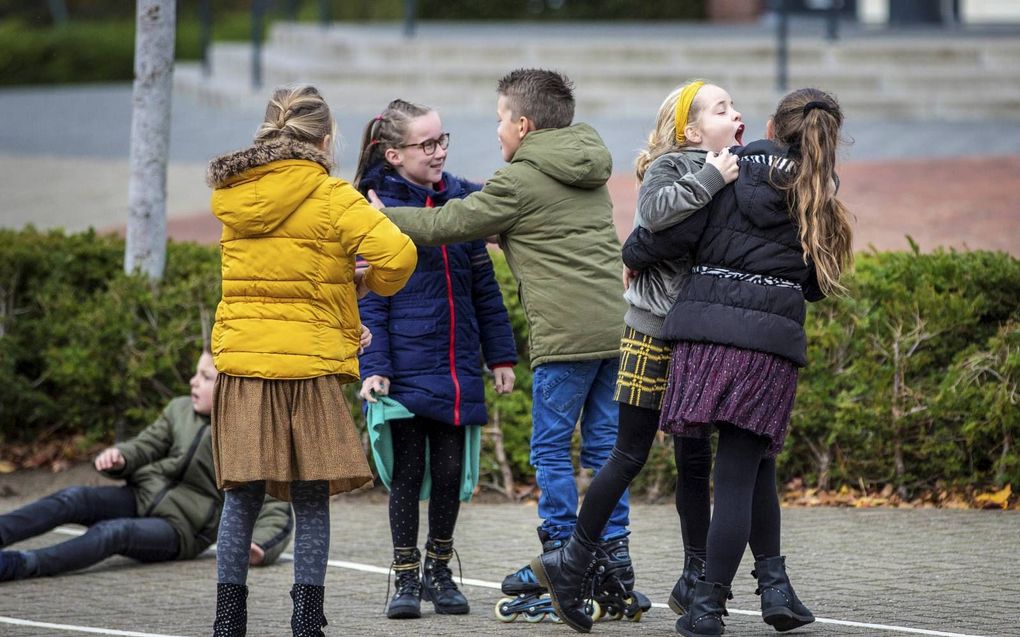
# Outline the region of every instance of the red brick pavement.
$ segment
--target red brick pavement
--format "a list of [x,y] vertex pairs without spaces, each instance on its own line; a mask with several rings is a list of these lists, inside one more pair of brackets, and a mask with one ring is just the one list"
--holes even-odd
[[[951,160],[907,160],[846,163],[840,168],[841,197],[857,218],[855,241],[857,249],[901,250],[909,247],[904,235],[911,235],[924,252],[942,246],[969,249],[1005,250],[1020,257],[1020,159],[1020,155],[994,158],[962,158]],[[171,219],[167,231],[174,240],[216,243],[220,232],[220,225],[208,212]],[[615,208],[613,216],[622,240],[630,231],[636,202],[637,186],[633,175],[613,175],[609,185]]]

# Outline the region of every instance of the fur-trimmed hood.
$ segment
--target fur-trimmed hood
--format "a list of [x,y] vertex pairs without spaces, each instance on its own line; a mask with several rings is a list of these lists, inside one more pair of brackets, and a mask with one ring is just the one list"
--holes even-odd
[[291,140],[272,140],[211,160],[207,178],[214,189],[211,204],[213,213],[225,225],[241,236],[262,235],[273,231],[329,179],[328,171],[332,164],[326,152],[311,145]]
[[209,162],[206,179],[207,184],[214,189],[225,185],[233,178],[249,170],[278,160],[295,159],[302,159],[314,162],[322,166],[327,173],[331,172],[334,164],[330,156],[323,150],[307,143],[289,139],[281,138],[256,143],[251,147],[219,156]]

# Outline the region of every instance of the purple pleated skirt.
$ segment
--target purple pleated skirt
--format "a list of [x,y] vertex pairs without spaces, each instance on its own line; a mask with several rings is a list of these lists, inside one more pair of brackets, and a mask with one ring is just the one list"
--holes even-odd
[[775,457],[783,447],[795,398],[798,375],[798,368],[790,360],[771,354],[717,344],[681,341],[676,344],[672,353],[670,374],[661,409],[660,428],[665,432],[687,437],[708,437],[713,423],[725,422],[770,439],[768,455]]

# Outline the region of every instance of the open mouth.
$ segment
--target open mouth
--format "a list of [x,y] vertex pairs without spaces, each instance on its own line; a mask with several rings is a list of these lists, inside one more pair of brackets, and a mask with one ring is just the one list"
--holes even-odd
[[739,146],[743,144],[742,140],[745,127],[742,123],[738,127],[734,137]]

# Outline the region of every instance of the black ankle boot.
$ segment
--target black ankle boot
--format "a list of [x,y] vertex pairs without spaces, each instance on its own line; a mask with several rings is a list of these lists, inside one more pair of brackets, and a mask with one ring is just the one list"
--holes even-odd
[[426,555],[422,572],[422,599],[433,602],[436,614],[468,614],[470,609],[467,599],[458,589],[453,579],[449,563],[454,554],[453,545],[453,540],[434,540],[430,538],[426,545]]
[[704,577],[705,569],[705,560],[693,555],[688,555],[685,559],[683,571],[672,590],[668,602],[669,607],[678,615],[683,615],[689,609],[696,581]]
[[213,628],[213,637],[246,637],[247,611],[246,601],[248,594],[248,588],[244,585],[228,583],[217,583],[216,615]]
[[417,548],[411,549],[395,549],[392,567],[396,577],[396,592],[389,602],[386,612],[388,619],[402,619],[421,618],[420,603],[422,592],[420,576],[420,565],[421,555]]
[[695,584],[692,598],[686,614],[679,618],[676,623],[676,631],[686,637],[697,637],[705,635],[724,635],[724,624],[722,617],[728,614],[725,608],[725,604],[730,592],[730,587],[716,583],[712,583],[699,579]]
[[751,575],[757,579],[758,587],[755,592],[761,596],[762,619],[780,632],[786,632],[815,621],[813,614],[799,599],[793,589],[785,569],[785,557],[777,556],[756,561]]
[[531,561],[531,566],[540,584],[548,590],[555,609],[560,619],[574,630],[585,633],[590,632],[594,620],[586,611],[586,594],[590,594],[591,583],[590,578],[597,561],[594,552],[583,545],[576,535],[572,535],[562,548],[544,553]]
[[291,624],[293,637],[325,637],[321,629],[328,624],[323,611],[324,597],[324,586],[308,584],[294,584],[290,594],[293,601],[293,610]]

